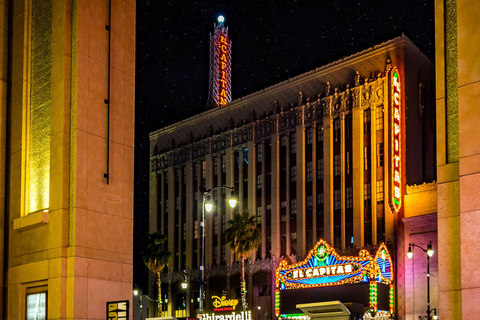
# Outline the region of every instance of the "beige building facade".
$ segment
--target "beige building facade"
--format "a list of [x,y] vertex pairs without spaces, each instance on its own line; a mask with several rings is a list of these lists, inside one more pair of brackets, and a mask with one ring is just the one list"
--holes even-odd
[[479,238],[480,204],[478,186],[480,179],[480,144],[478,140],[480,130],[478,125],[480,118],[478,103],[480,96],[480,45],[477,40],[480,36],[480,25],[478,21],[478,15],[480,11],[480,1],[448,0],[435,1],[436,71],[437,131],[438,200],[439,276],[442,280],[439,285],[439,300],[442,307],[440,314],[441,319],[466,319],[477,318],[480,311],[480,280],[478,276],[478,255],[475,246]]
[[127,301],[131,307],[133,267],[133,185],[135,54],[135,0],[79,0],[63,1],[41,0],[0,0],[2,28],[1,41],[0,97],[1,109],[0,135],[1,187],[1,247],[6,249],[1,254],[3,272],[0,311],[5,319],[105,319],[107,301]]
[[[420,307],[414,311],[412,294],[419,291],[426,297],[426,286],[420,288],[419,281],[424,280],[423,260],[413,277],[406,276],[411,263],[406,257],[409,242],[431,241],[436,246],[435,126],[433,65],[408,38],[402,36],[234,101],[225,106],[212,109],[150,134],[150,231],[160,231],[168,236],[173,258],[163,279],[162,300],[168,307],[164,315],[180,317],[195,317],[198,311],[198,285],[192,280],[187,291],[181,289],[182,269],[198,275],[200,249],[199,218],[202,208],[200,186],[208,189],[220,186],[234,187],[239,202],[234,210],[227,205],[228,193],[213,191],[211,195],[215,209],[206,216],[206,313],[213,312],[211,296],[221,296],[223,292],[230,298],[239,298],[240,286],[239,267],[225,243],[224,232],[234,211],[247,211],[256,217],[258,226],[262,231],[262,243],[247,262],[247,280],[248,302],[254,318],[274,319],[274,270],[283,257],[297,262],[303,260],[319,239],[324,239],[343,255],[357,255],[362,247],[373,252],[383,242],[394,255],[396,292],[395,309],[398,319],[412,318],[421,313]],[[439,279],[433,276],[432,285],[437,285]],[[394,102],[400,107],[395,114]]]

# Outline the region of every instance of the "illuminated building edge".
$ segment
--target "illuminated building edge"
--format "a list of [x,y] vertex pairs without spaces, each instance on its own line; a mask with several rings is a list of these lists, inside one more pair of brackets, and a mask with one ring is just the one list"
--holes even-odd
[[[315,246],[309,253],[305,260],[289,266],[287,260],[282,260],[275,271],[275,316],[283,318],[298,318],[304,315],[299,314],[280,314],[280,291],[282,290],[332,286],[365,282],[370,282],[370,307],[376,310],[378,314],[383,314],[387,315],[393,313],[393,265],[391,257],[385,244],[380,245],[374,257],[365,249],[360,250],[358,257],[348,256],[339,256],[334,248],[332,248],[325,240],[319,240]],[[377,310],[377,283],[389,285],[389,302],[390,310]]]

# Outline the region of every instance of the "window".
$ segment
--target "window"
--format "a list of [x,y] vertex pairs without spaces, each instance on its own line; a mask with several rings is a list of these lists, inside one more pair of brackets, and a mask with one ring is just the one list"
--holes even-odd
[[371,113],[370,109],[366,109],[364,112],[364,134],[370,133],[371,119]]
[[257,175],[257,189],[262,189],[263,181],[263,176],[261,175]]
[[226,229],[226,216],[224,213],[221,217],[222,225],[222,234]]
[[219,223],[218,223],[219,221],[218,216],[215,216],[214,219],[214,233],[216,236],[219,232]]
[[204,161],[202,161],[202,179],[205,180],[206,178],[206,162]]
[[376,111],[376,130],[382,130],[384,127],[384,122],[383,107],[378,107]]
[[219,165],[219,157],[215,157],[213,160],[214,164],[214,175],[218,175]]
[[175,202],[176,210],[179,210],[180,199],[181,198],[177,196],[175,199]]
[[319,179],[323,179],[324,173],[324,165],[323,167],[324,162],[323,159],[318,159],[317,162],[318,169],[317,174],[317,178]]
[[376,194],[377,202],[383,202],[384,198],[384,181],[382,180],[376,182]]
[[260,212],[256,211],[258,212],[257,215],[257,221],[256,219],[257,225],[261,225],[263,220],[262,207],[258,207],[260,208]]
[[198,239],[199,235],[199,221],[197,221],[199,220],[195,221],[194,226],[194,238],[197,239]]
[[257,217],[260,216],[262,216],[263,212],[262,213],[263,208],[264,207],[260,206],[258,207],[257,208]]
[[282,147],[286,147],[287,145],[287,136],[283,135],[282,137],[281,135],[280,142],[281,140],[281,145]]
[[308,197],[307,195],[307,205],[308,207],[312,207],[313,205],[313,196],[309,195]]
[[291,215],[296,215],[297,211],[297,203],[296,199],[292,199],[291,202]]
[[319,193],[317,196],[317,203],[319,204],[323,204],[324,202],[324,195],[323,193]]
[[338,142],[340,137],[340,119],[336,118],[338,119],[334,119],[334,138],[335,142]]
[[214,246],[213,255],[213,264],[216,264],[217,259],[218,255],[218,246]]
[[370,168],[370,160],[369,162],[370,154],[370,147],[366,146],[368,147],[364,147],[364,170],[369,170]]
[[334,155],[334,174],[335,176],[339,176],[341,171],[340,168],[340,155],[338,154],[339,155]]
[[281,208],[286,208],[286,203],[288,202],[284,201],[281,201]]
[[350,152],[346,152],[346,174],[349,175],[350,173]]
[[257,144],[257,162],[262,162],[263,158],[263,148],[262,144]]
[[351,187],[347,187],[346,190],[346,209],[352,209],[353,207],[353,188]]
[[222,155],[222,173],[226,173],[226,160],[225,155]]
[[292,133],[291,136],[291,153],[294,154],[296,153],[296,133]]
[[26,320],[47,320],[47,293],[46,289],[39,289],[43,291],[36,290],[32,289],[27,289],[26,299],[25,304],[26,302]]
[[335,190],[334,193],[334,210],[340,210],[341,208],[341,190]]
[[317,125],[317,141],[320,142],[324,140],[324,138],[323,125],[319,125],[318,127]]
[[186,240],[186,223],[183,223],[182,230],[182,236],[183,240]]
[[313,129],[314,128],[310,127],[306,129],[306,143],[308,144],[312,144],[313,136]]
[[296,180],[297,173],[296,166],[292,166],[291,169],[291,182],[295,182]]
[[383,143],[377,143],[377,167],[383,167],[384,165],[384,148]]
[[313,167],[312,162],[307,162],[307,169],[306,167],[307,173],[307,182],[311,182],[313,178]]
[[370,183],[366,183],[365,185],[364,183],[364,200],[368,200],[371,199],[371,185]]

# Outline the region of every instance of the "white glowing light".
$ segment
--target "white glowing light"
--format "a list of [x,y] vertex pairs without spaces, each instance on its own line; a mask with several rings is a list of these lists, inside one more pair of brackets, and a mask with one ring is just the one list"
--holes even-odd
[[223,23],[225,19],[224,18],[221,14],[219,17],[218,15],[218,21],[219,23]]

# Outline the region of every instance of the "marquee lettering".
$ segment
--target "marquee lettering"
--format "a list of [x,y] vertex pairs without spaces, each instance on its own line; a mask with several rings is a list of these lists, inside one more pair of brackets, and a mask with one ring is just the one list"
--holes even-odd
[[401,82],[399,73],[396,67],[391,70],[391,85],[392,89],[391,98],[391,129],[391,139],[392,143],[391,148],[391,196],[390,205],[393,212],[398,213],[401,207],[402,201],[402,158],[402,122],[401,115],[402,111],[401,98]]

